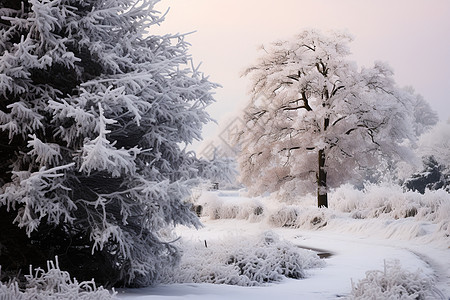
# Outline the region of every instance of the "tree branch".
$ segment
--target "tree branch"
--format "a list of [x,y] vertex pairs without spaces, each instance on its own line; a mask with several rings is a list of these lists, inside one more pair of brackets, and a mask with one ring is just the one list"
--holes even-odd
[[308,106],[302,105],[304,106],[291,107],[287,107],[281,108],[285,111],[288,111],[302,109],[306,109],[307,111],[311,111],[311,108]]
[[336,125],[338,122],[347,118],[347,116],[344,116],[338,119],[332,123],[332,126]]
[[341,86],[337,87],[334,86],[332,91],[331,93],[331,97],[332,97],[341,89],[345,88],[345,86]]

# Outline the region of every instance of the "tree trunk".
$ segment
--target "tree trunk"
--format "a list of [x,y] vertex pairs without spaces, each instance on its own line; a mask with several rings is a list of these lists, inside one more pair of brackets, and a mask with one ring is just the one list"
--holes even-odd
[[317,177],[317,186],[318,184],[317,191],[318,207],[328,207],[327,190],[327,174],[325,168],[325,153],[324,149],[320,149],[318,153],[318,163],[319,165]]

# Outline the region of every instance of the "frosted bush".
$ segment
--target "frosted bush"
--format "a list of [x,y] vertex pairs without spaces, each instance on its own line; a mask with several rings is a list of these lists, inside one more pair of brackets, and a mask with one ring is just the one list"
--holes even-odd
[[[417,192],[405,191],[398,185],[388,184],[379,185],[369,184],[363,190],[359,190],[350,185],[343,185],[331,193],[332,200],[329,208],[317,208],[314,203],[308,205],[303,197],[297,201],[300,203],[295,205],[277,201],[275,197],[244,198],[232,193],[222,194],[215,192],[207,192],[197,199],[203,209],[203,216],[208,216],[212,219],[245,219],[256,222],[265,222],[274,227],[287,227],[314,230],[325,228],[332,230],[346,231],[371,235],[377,235],[383,238],[408,240],[417,239],[423,242],[438,242],[444,247],[448,247],[450,239],[450,194],[443,190],[427,191],[423,194]],[[356,222],[347,222],[349,217],[355,219],[366,219]]]
[[320,228],[326,226],[331,218],[338,212],[349,213],[352,218],[361,219],[382,218],[386,220],[412,218],[418,221],[426,221],[446,226],[450,219],[450,194],[443,190],[427,191],[423,195],[417,192],[405,191],[398,185],[388,184],[380,185],[368,184],[364,190],[358,190],[350,185],[344,185],[332,192],[331,196],[333,200],[330,204],[330,209],[319,208],[303,203],[303,198],[299,200],[303,204],[295,205],[277,202],[272,203],[270,198],[241,198],[209,192],[204,192],[195,202],[203,207],[203,216],[208,216],[213,219],[249,219],[253,221],[259,221],[266,220],[275,227]]
[[334,218],[334,214],[329,210],[325,208],[310,208],[308,209],[301,210],[301,213],[297,219],[296,223],[294,227],[299,227],[311,229],[317,229],[327,226],[330,219]]
[[333,200],[330,204],[330,208],[337,208],[343,212],[353,212],[360,208],[361,202],[364,197],[363,191],[355,189],[354,187],[348,184],[344,184],[333,192],[332,195]]
[[226,240],[210,242],[184,242],[182,246],[184,253],[179,266],[163,275],[163,283],[208,283],[247,286],[256,286],[272,282],[278,282],[286,278],[293,278],[298,279],[306,277],[305,269],[320,267],[324,264],[314,252],[298,248],[291,243],[280,240],[274,233],[267,232],[258,238],[236,237]]
[[26,288],[21,288],[16,280],[8,283],[0,283],[0,299],[29,300],[55,300],[70,299],[93,300],[107,300],[116,299],[116,292],[111,293],[106,289],[101,286],[97,287],[94,280],[79,282],[75,279],[71,279],[69,273],[59,269],[58,261],[56,257],[55,263],[51,261],[46,262],[48,271],[38,268],[33,271],[30,265],[30,274],[25,276],[26,284]]
[[367,204],[367,213],[368,217],[377,217],[382,216],[391,217],[397,219],[416,216],[418,210],[421,206],[419,193],[404,192],[399,185],[383,185],[379,186],[373,185],[369,185],[366,189],[364,195],[365,196],[364,200]]
[[297,228],[318,229],[323,227],[327,225],[329,219],[334,217],[331,211],[327,209],[321,208],[311,207],[305,208],[301,208],[297,206],[285,206],[275,211],[270,215],[268,219],[269,223],[277,227],[292,227]]
[[443,190],[437,190],[435,191],[426,191],[424,195],[422,196],[421,207],[418,211],[418,217],[425,220],[438,222],[450,220],[450,193],[446,192]]
[[450,194],[442,190],[432,191],[426,191],[424,195],[417,192],[408,191],[404,192],[400,186],[396,185],[367,185],[363,191],[356,190],[347,184],[334,191],[332,195],[333,200],[330,208],[343,212],[350,212],[354,218],[364,219],[367,218],[380,218],[378,217],[398,219],[414,217],[418,220],[422,220],[437,223],[448,220],[450,216]]
[[198,198],[196,204],[202,206],[202,216],[207,216],[213,219],[247,219],[251,221],[258,221],[262,219],[265,208],[263,204],[258,199],[233,197],[233,194],[228,195],[219,195],[223,198],[219,198],[216,193],[208,192],[204,192],[201,197]]
[[269,216],[269,223],[277,227],[289,227],[293,226],[296,222],[297,218],[299,214],[299,208],[294,206],[285,206],[278,210],[274,213]]
[[393,262],[385,262],[384,271],[374,270],[366,272],[366,277],[361,280],[356,284],[352,283],[352,291],[348,298],[349,299],[400,299],[404,300],[411,299],[417,300],[432,299],[445,299],[445,296],[436,287],[432,279],[426,276],[419,270],[415,272],[409,272],[401,267],[398,260]]

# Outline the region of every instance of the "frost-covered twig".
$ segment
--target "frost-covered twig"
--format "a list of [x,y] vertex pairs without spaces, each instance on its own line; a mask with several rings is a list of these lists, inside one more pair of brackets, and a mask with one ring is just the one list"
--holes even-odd
[[112,289],[112,293],[101,286],[97,286],[94,280],[79,282],[74,278],[72,279],[68,272],[60,270],[57,256],[54,261],[47,261],[47,271],[37,267],[34,271],[30,265],[30,274],[25,276],[26,284],[25,288],[19,287],[18,281],[14,281],[7,283],[0,283],[0,299],[27,300],[55,300],[70,299],[93,300],[109,300],[116,299],[116,292]]
[[356,284],[352,282],[352,291],[348,298],[349,300],[366,299],[394,299],[415,300],[419,299],[423,300],[428,299],[446,299],[444,295],[440,290],[436,288],[434,281],[430,278],[426,276],[419,270],[415,272],[410,272],[402,268],[399,261],[384,262],[384,271],[372,270],[366,272],[366,277],[362,279]]

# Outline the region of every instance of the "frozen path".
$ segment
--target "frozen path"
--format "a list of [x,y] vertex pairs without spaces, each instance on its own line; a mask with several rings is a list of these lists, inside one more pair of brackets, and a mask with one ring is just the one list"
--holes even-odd
[[301,280],[288,280],[263,287],[245,287],[205,284],[184,284],[164,285],[154,288],[131,290],[119,293],[120,299],[209,299],[327,299],[336,299],[344,296],[351,291],[351,279],[355,282],[364,277],[367,270],[383,270],[384,261],[398,259],[403,267],[411,271],[421,270],[426,274],[437,278],[439,282],[438,286],[448,297],[450,293],[450,251],[446,249],[439,249],[432,246],[415,244],[409,241],[389,240],[369,237],[356,234],[343,233],[332,230],[313,231],[287,228],[274,228],[262,222],[254,223],[244,220],[231,219],[227,220],[210,220],[204,219],[205,227],[197,231],[184,228],[179,228],[179,233],[183,238],[202,241],[206,240],[210,244],[216,240],[230,235],[244,238],[251,235],[255,235],[268,230],[272,230],[282,237],[298,245],[306,247],[325,249],[333,253],[332,257],[326,259],[327,264],[324,268],[308,270],[309,277]]

